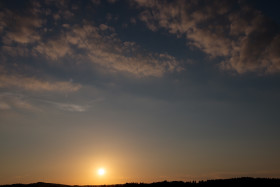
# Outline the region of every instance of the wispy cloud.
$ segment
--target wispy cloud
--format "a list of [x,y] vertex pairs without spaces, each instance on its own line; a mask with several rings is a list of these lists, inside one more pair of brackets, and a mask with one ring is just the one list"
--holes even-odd
[[5,93],[1,93],[0,96],[0,110],[5,110],[20,109],[37,111],[39,109],[25,98],[24,95],[19,94]]
[[84,106],[75,104],[59,103],[52,103],[60,109],[63,110],[73,112],[82,112],[86,111],[89,107],[90,106]]
[[51,105],[51,106],[56,108],[60,110],[72,112],[84,112],[88,110],[91,106],[90,104],[85,105],[69,103],[60,102],[47,100],[48,99],[36,99],[39,101],[43,103],[45,103]]
[[65,103],[61,102],[53,101],[36,96],[36,97],[23,94],[17,94],[10,92],[3,92],[5,93],[0,93],[0,110],[9,110],[20,109],[25,110],[40,111],[45,110],[46,106],[50,107],[64,111],[73,112],[84,112],[88,110],[91,106],[90,104],[84,105],[75,104],[71,103]]
[[25,75],[18,74],[17,72],[6,72],[5,69],[0,67],[0,74],[1,72],[0,79],[0,88],[9,88],[13,87],[20,88],[31,91],[44,91],[65,92],[74,92],[80,89],[82,85],[78,84],[74,84],[70,82],[66,81],[51,81],[39,80],[38,78],[25,76]]
[[224,57],[224,60],[220,63],[220,67],[225,70],[233,70],[240,74],[248,72],[260,72],[271,73],[280,72],[280,53],[278,52],[280,48],[280,33],[277,25],[264,16],[258,11],[244,4],[221,0],[210,1],[206,3],[203,1],[175,1],[169,2],[165,1],[147,0],[135,0],[137,7],[142,9],[142,13],[139,15],[139,19],[146,23],[147,27],[152,31],[156,31],[160,28],[164,28],[173,34],[175,34],[179,37],[186,37],[189,46],[194,46],[209,55],[213,58],[218,57]]

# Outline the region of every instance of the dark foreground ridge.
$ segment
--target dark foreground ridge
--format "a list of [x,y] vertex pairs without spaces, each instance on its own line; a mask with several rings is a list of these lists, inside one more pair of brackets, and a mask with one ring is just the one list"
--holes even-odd
[[163,186],[174,187],[186,187],[207,186],[216,187],[214,186],[223,187],[239,187],[246,186],[251,187],[262,186],[266,187],[275,186],[280,187],[280,179],[268,178],[253,178],[245,177],[243,178],[221,179],[202,181],[197,182],[195,181],[191,182],[173,181],[168,181],[149,183],[128,183],[124,184],[108,185],[85,185],[81,186],[77,185],[65,185],[61,184],[45,183],[41,182],[30,184],[18,184],[4,185],[0,185],[0,187],[135,187],[133,186],[140,187],[144,186],[153,187],[159,187]]

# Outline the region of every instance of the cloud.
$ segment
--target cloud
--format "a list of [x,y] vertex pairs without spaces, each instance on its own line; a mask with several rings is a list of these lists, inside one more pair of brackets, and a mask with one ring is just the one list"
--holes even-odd
[[253,10],[249,9],[249,11],[252,15],[251,19],[246,18],[245,16],[247,9],[238,14],[231,14],[230,16],[232,29],[231,30],[231,35],[238,38],[236,44],[235,42],[232,48],[231,55],[228,61],[224,62],[223,67],[226,69],[235,69],[238,73],[251,72],[258,72],[273,73],[280,72],[279,65],[280,67],[280,54],[275,51],[280,49],[280,34],[276,24],[268,19],[258,12]]
[[43,21],[39,12],[39,7],[40,5],[34,2],[31,7],[29,7],[26,11],[24,15],[21,14],[7,9],[1,12],[0,15],[0,34],[2,31],[2,40],[4,44],[11,44],[14,42],[22,44],[31,43],[35,42],[40,40],[41,38],[40,32],[37,31],[42,27],[43,23]]
[[48,58],[53,60],[57,60],[58,58],[63,57],[66,55],[70,55],[72,54],[71,49],[66,40],[64,39],[66,38],[60,38],[53,40],[49,40],[46,42],[41,42],[36,46],[35,46],[33,50],[39,53],[44,55]]
[[4,110],[19,109],[24,109],[36,111],[39,109],[36,107],[30,102],[22,95],[18,94],[5,93],[1,93],[0,96],[0,110]]
[[29,77],[19,74],[15,72],[9,72],[9,73],[4,69],[0,67],[0,74],[1,72],[0,79],[0,88],[9,88],[11,87],[22,88],[26,90],[33,91],[44,91],[65,92],[74,92],[80,89],[82,85],[76,84],[74,84],[70,82],[62,81],[48,81],[40,80],[34,77]]
[[[16,94],[8,92],[4,93],[0,93],[0,110],[7,110],[22,109],[26,110],[39,111],[43,109],[46,103],[50,105],[52,107],[54,107],[60,110],[74,112],[83,112],[87,111],[90,107],[90,105],[82,105],[66,103],[57,102],[51,101],[41,98],[36,97],[36,98],[22,94]],[[43,106],[42,102],[43,103],[45,104]],[[37,103],[36,105],[33,103]]]
[[51,103],[60,109],[61,110],[73,112],[82,112],[86,111],[89,107],[90,106],[85,106],[73,104],[61,103]]
[[[175,58],[170,56],[167,58],[159,54],[146,51],[136,44],[129,41],[121,41],[113,27],[107,24],[96,24],[91,20],[84,19],[78,22],[72,19],[78,8],[71,8],[68,4],[61,1],[46,1],[41,3],[31,2],[30,6],[26,8],[25,12],[17,13],[16,11],[5,9],[5,12],[0,14],[1,23],[0,28],[2,35],[1,39],[3,40],[5,45],[1,47],[2,55],[14,57],[33,57],[38,59],[45,58],[50,64],[56,62],[67,66],[64,62],[64,58],[72,59],[72,65],[80,66],[82,64],[91,65],[94,70],[99,69],[100,71],[112,73],[122,73],[139,78],[152,76],[153,77],[161,77],[166,73],[181,72],[184,68]],[[34,85],[39,85],[34,88],[29,84],[22,84],[27,89],[37,89],[41,84],[41,89],[50,90],[56,89],[56,85],[59,84],[59,87],[71,90],[73,86],[65,83],[53,84],[45,82],[37,82],[31,78],[23,78]],[[18,78],[13,76],[5,77],[0,78],[6,82],[1,84],[20,86],[22,85],[14,81]],[[101,1],[92,1],[93,4],[99,4]],[[109,1],[112,3],[116,1]],[[56,8],[49,8],[52,6]]]
[[280,37],[279,26],[274,23],[259,12],[245,4],[222,0],[206,1],[163,1],[135,0],[135,6],[142,10],[139,16],[140,20],[146,23],[147,27],[152,31],[156,31],[161,28],[167,29],[170,33],[175,34],[179,37],[185,37],[188,45],[198,48],[207,54],[212,58],[219,57],[225,58],[220,64],[221,69],[228,70],[233,70],[240,74],[248,72],[267,73],[280,73],[280,53],[278,52],[280,47]]
[[88,105],[81,105],[70,103],[64,103],[60,102],[52,101],[45,99],[37,99],[38,101],[51,105],[51,106],[56,108],[60,110],[72,112],[83,112],[87,111],[90,107],[89,103]]
[[[164,56],[156,53],[142,53],[139,46],[137,46],[134,42],[122,41],[118,38],[114,28],[104,24],[100,24],[99,27],[89,23],[85,23],[81,25],[75,25],[71,28],[66,28],[62,31],[61,36],[50,39],[46,42],[40,42],[33,50],[36,55],[42,55],[52,60],[56,60],[67,56],[73,58],[73,59],[82,58],[84,62],[89,62],[94,65],[98,65],[101,69],[105,69],[106,71],[128,73],[139,78],[148,76],[161,77],[166,73],[179,72],[183,70],[183,68],[175,58],[169,55]],[[77,53],[78,50],[80,54]]]

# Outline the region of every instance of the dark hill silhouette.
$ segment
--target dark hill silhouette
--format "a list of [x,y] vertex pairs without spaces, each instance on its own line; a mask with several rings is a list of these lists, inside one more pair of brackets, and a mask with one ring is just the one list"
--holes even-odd
[[18,184],[4,185],[0,185],[0,187],[102,187],[135,187],[133,186],[140,187],[144,186],[151,187],[166,187],[164,186],[173,187],[206,187],[210,186],[217,187],[241,187],[245,186],[252,187],[250,186],[257,187],[255,186],[274,187],[280,187],[280,179],[268,178],[253,178],[245,177],[243,178],[221,179],[202,181],[185,182],[181,181],[166,181],[150,183],[128,183],[124,184],[108,185],[86,185],[82,186],[76,185],[65,185],[61,184],[45,183],[41,182],[30,184]]

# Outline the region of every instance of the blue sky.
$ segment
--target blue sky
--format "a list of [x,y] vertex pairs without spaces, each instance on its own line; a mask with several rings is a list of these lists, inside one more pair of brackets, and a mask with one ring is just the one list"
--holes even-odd
[[[93,0],[86,1],[1,1],[0,22],[1,43],[0,56],[0,166],[0,184],[27,183],[40,181],[70,184],[107,184],[131,182],[149,182],[167,180],[195,180],[244,176],[261,177],[280,177],[279,122],[279,105],[280,39],[278,1],[245,1],[239,2],[218,0],[214,1],[123,1],[113,0],[103,1]],[[106,167],[107,175],[100,178],[95,171],[100,167]]]

